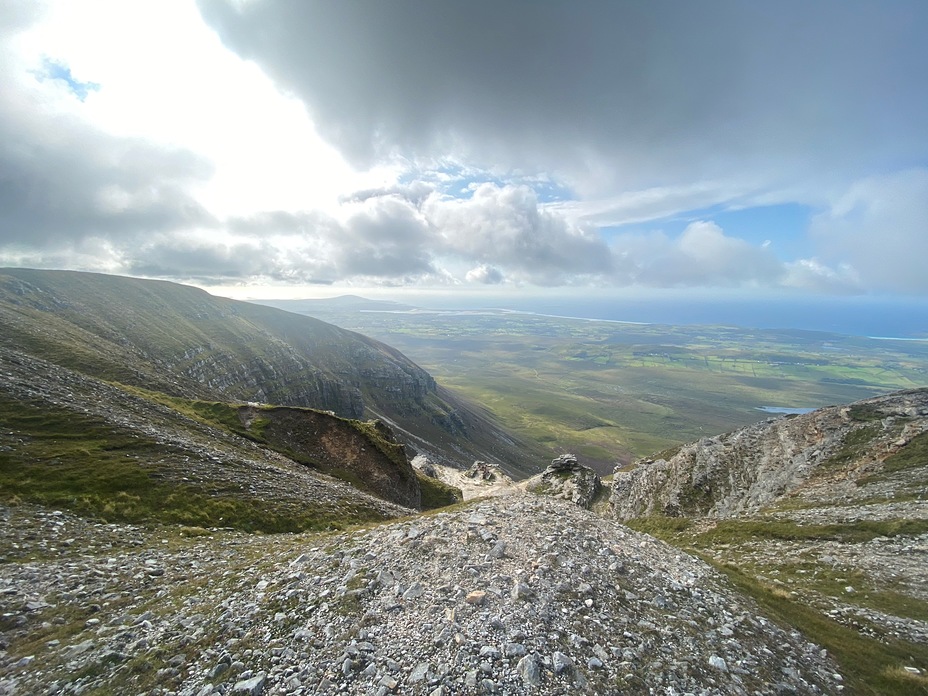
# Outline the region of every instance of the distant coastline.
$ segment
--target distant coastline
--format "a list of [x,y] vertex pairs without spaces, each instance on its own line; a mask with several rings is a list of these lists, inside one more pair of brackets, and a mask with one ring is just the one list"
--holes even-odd
[[870,297],[812,297],[757,300],[749,297],[715,299],[683,296],[645,298],[593,297],[547,297],[491,296],[487,297],[415,294],[394,298],[403,302],[396,308],[369,306],[359,309],[364,312],[449,315],[466,313],[502,316],[509,314],[531,315],[554,319],[627,325],[724,326],[763,330],[786,331],[794,330],[836,334],[870,340],[928,342],[928,303],[911,298]]
[[489,315],[514,314],[559,319],[594,322],[599,322],[634,325],[651,325],[652,322],[633,321],[552,314],[517,309],[497,308],[471,309],[432,309],[416,308],[401,310],[373,309],[362,309],[358,311],[365,313],[374,313],[420,315],[424,314],[445,315]]

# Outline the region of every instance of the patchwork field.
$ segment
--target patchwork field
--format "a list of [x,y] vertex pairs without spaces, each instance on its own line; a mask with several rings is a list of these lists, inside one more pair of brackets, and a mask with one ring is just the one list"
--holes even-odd
[[557,452],[572,451],[602,471],[681,443],[716,434],[769,417],[761,408],[815,408],[928,384],[928,342],[883,340],[795,330],[755,330],[724,326],[666,326],[593,321],[499,311],[382,311],[390,306],[359,301],[274,301],[273,306],[310,315],[374,337],[398,348],[444,383],[490,407],[507,427],[527,439],[542,442]]

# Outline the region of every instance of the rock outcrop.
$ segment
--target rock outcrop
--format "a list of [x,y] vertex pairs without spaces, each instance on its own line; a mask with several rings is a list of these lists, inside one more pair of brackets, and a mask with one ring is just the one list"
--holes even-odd
[[855,497],[862,490],[860,485],[869,475],[880,471],[884,459],[906,447],[914,438],[928,430],[928,388],[864,400],[851,405],[824,408],[808,414],[770,419],[718,437],[706,438],[684,446],[667,458],[641,460],[631,471],[615,470],[610,503],[616,518],[627,519],[649,515],[729,517],[752,514],[788,496],[805,496],[834,502]]
[[576,456],[571,454],[562,454],[553,460],[542,473],[529,479],[522,485],[525,490],[536,494],[549,496],[571,502],[582,508],[591,509],[603,490],[603,484],[597,473],[590,468],[580,464]]
[[487,482],[495,482],[500,480],[503,475],[499,467],[495,465],[479,460],[473,463],[470,468],[465,471],[464,475],[472,479]]

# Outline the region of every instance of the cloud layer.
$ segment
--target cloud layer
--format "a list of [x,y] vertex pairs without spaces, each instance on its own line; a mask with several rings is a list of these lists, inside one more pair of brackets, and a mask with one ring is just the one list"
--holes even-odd
[[928,121],[928,91],[917,87],[928,66],[921,34],[928,21],[928,4],[914,1],[893,3],[892,12],[881,4],[856,0],[681,3],[670,0],[642,3],[618,3],[601,0],[579,3],[492,2],[442,3],[417,2],[371,3],[199,0],[204,15],[231,48],[257,62],[284,88],[295,91],[308,105],[321,131],[356,162],[367,163],[396,154],[425,158],[454,154],[481,165],[561,172],[586,193],[637,189],[727,179],[764,187],[834,169],[861,170],[899,158],[928,154],[920,125]]
[[[172,18],[135,37],[127,27],[111,53],[93,56],[95,18],[55,36],[75,44],[47,53],[23,50],[18,37],[46,20],[36,4],[14,1],[0,10],[0,264],[72,267],[219,283],[275,282],[292,284],[789,288],[831,293],[886,292],[928,294],[921,260],[928,251],[928,89],[928,50],[920,32],[928,25],[928,4],[915,0],[879,4],[857,0],[680,3],[552,2],[370,2],[198,0],[197,8],[179,1],[165,5]],[[808,210],[808,224],[759,236],[719,222],[718,212],[783,203]],[[137,63],[144,69],[107,72],[121,52],[162,50],[169,35],[178,50]],[[70,20],[92,10],[74,0],[48,0]],[[108,12],[128,12],[117,0]]]

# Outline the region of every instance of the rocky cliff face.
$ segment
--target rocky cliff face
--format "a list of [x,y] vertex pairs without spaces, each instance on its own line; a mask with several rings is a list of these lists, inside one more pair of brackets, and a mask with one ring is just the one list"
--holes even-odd
[[788,496],[811,496],[814,492],[818,503],[826,498],[835,501],[859,495],[868,476],[881,471],[884,459],[908,446],[916,437],[928,430],[928,388],[865,400],[852,405],[824,408],[809,414],[771,419],[721,436],[699,440],[664,458],[640,461],[632,471],[615,470],[610,503],[616,518],[627,519],[649,515],[729,517],[754,513]]

